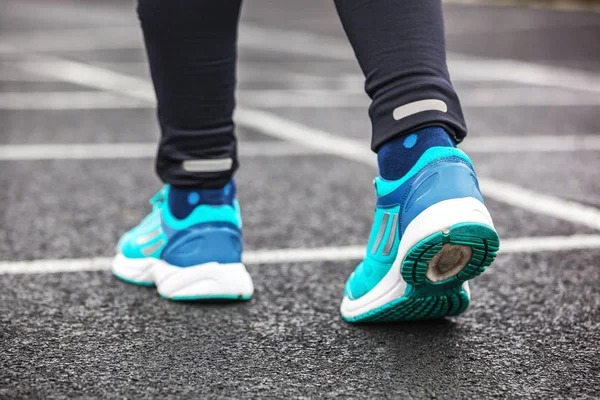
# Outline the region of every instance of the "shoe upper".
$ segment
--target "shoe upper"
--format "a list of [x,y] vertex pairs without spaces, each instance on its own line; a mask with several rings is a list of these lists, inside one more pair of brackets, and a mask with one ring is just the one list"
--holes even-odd
[[168,200],[170,185],[166,185],[150,200],[153,210],[139,224],[124,235],[120,240],[116,250],[128,258],[159,258],[172,265],[184,267],[210,262],[229,263],[241,262],[242,244],[242,224],[239,204],[235,198],[235,193],[231,196],[229,201],[223,204],[201,204],[195,207],[189,215],[181,219],[176,218],[169,209]]
[[411,170],[399,180],[390,181],[377,177],[374,181],[377,197],[374,219],[364,260],[358,265],[346,284],[345,295],[351,299],[358,299],[375,287],[388,272],[396,258],[401,238],[408,225],[425,209],[441,201],[458,198],[473,197],[483,202],[472,163],[465,153],[454,147],[432,147],[425,152]]

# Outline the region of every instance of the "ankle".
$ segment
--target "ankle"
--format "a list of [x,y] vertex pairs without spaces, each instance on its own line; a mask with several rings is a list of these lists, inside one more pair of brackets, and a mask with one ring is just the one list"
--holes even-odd
[[432,147],[455,147],[456,145],[454,141],[446,130],[440,127],[428,127],[404,136],[399,136],[392,139],[384,144],[377,153],[380,176],[387,180],[396,180],[402,178],[416,163],[425,151]]
[[197,206],[204,205],[228,205],[232,206],[236,195],[236,187],[235,182],[233,179],[222,188],[218,189],[207,189],[196,187],[184,186],[171,186],[168,195],[168,201],[169,209],[174,216],[179,219],[185,219]]

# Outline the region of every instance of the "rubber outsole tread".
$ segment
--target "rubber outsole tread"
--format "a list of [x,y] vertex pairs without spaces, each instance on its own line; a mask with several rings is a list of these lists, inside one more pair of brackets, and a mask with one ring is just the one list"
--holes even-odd
[[[457,273],[456,278],[461,282],[472,279],[481,274],[495,259],[499,246],[498,234],[489,226],[477,223],[463,223],[452,226],[447,233],[439,232],[433,234],[417,243],[407,254],[401,266],[402,277],[409,285],[420,285],[425,283],[427,270],[429,266],[428,262],[442,249],[443,244],[469,246],[472,251],[471,260]],[[447,279],[452,280],[454,276]]]
[[[417,320],[436,319],[451,316],[455,316],[464,312],[468,307],[470,301],[466,292],[461,289],[454,293],[444,296],[418,297],[403,297],[395,300],[377,309],[353,318],[344,318],[349,322],[363,322],[361,323],[376,322],[413,321]],[[459,305],[457,308],[453,305]]]
[[[402,277],[409,285],[403,296],[373,310],[352,318],[344,318],[349,322],[386,322],[434,319],[458,315],[466,311],[470,302],[469,296],[463,287],[463,283],[481,274],[495,259],[499,246],[499,240],[496,231],[490,226],[477,223],[462,223],[453,226],[446,232],[437,232],[420,241],[409,250],[402,263],[401,268]],[[430,261],[441,251],[444,244],[469,246],[472,251],[470,259],[463,268],[454,275],[441,282],[432,282],[426,277]]]

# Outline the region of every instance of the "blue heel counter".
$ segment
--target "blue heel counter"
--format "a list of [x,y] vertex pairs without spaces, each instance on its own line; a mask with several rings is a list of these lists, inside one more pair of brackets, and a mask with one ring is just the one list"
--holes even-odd
[[423,211],[429,207],[442,201],[459,198],[472,197],[484,202],[475,173],[469,164],[456,160],[440,160],[440,161],[424,169],[412,179],[408,182],[404,194],[405,201],[402,210],[400,227],[402,235],[410,222]]
[[168,263],[175,266],[186,267],[211,262],[216,262],[224,264],[229,263],[237,263],[241,262],[242,249],[242,234],[240,229],[234,224],[223,222],[214,222],[210,223],[204,223],[192,226],[178,232],[170,238],[167,246],[163,249],[161,258]]

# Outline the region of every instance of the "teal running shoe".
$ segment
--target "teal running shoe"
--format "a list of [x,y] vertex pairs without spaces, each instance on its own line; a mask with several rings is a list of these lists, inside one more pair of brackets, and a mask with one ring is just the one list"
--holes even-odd
[[[228,299],[237,300],[247,300],[251,298],[254,289],[252,280],[241,260],[242,250],[241,217],[239,205],[235,197],[235,185],[232,181],[224,190],[199,203],[187,217],[179,219],[172,214],[168,205],[169,185],[164,186],[150,201],[153,210],[141,223],[123,236],[117,246],[117,253],[113,261],[112,272],[117,278],[133,284],[147,286],[156,286],[159,296],[174,300]],[[201,190],[192,200],[197,203],[204,194]]]
[[347,282],[340,310],[343,318],[349,322],[403,321],[453,316],[463,313],[470,304],[470,293],[467,281],[481,274],[493,261],[499,248],[499,238],[482,197],[472,163],[465,153],[454,147],[432,147],[425,152],[413,168],[401,180],[387,181],[379,177],[375,179],[377,199],[374,221],[364,259],[357,267]]

